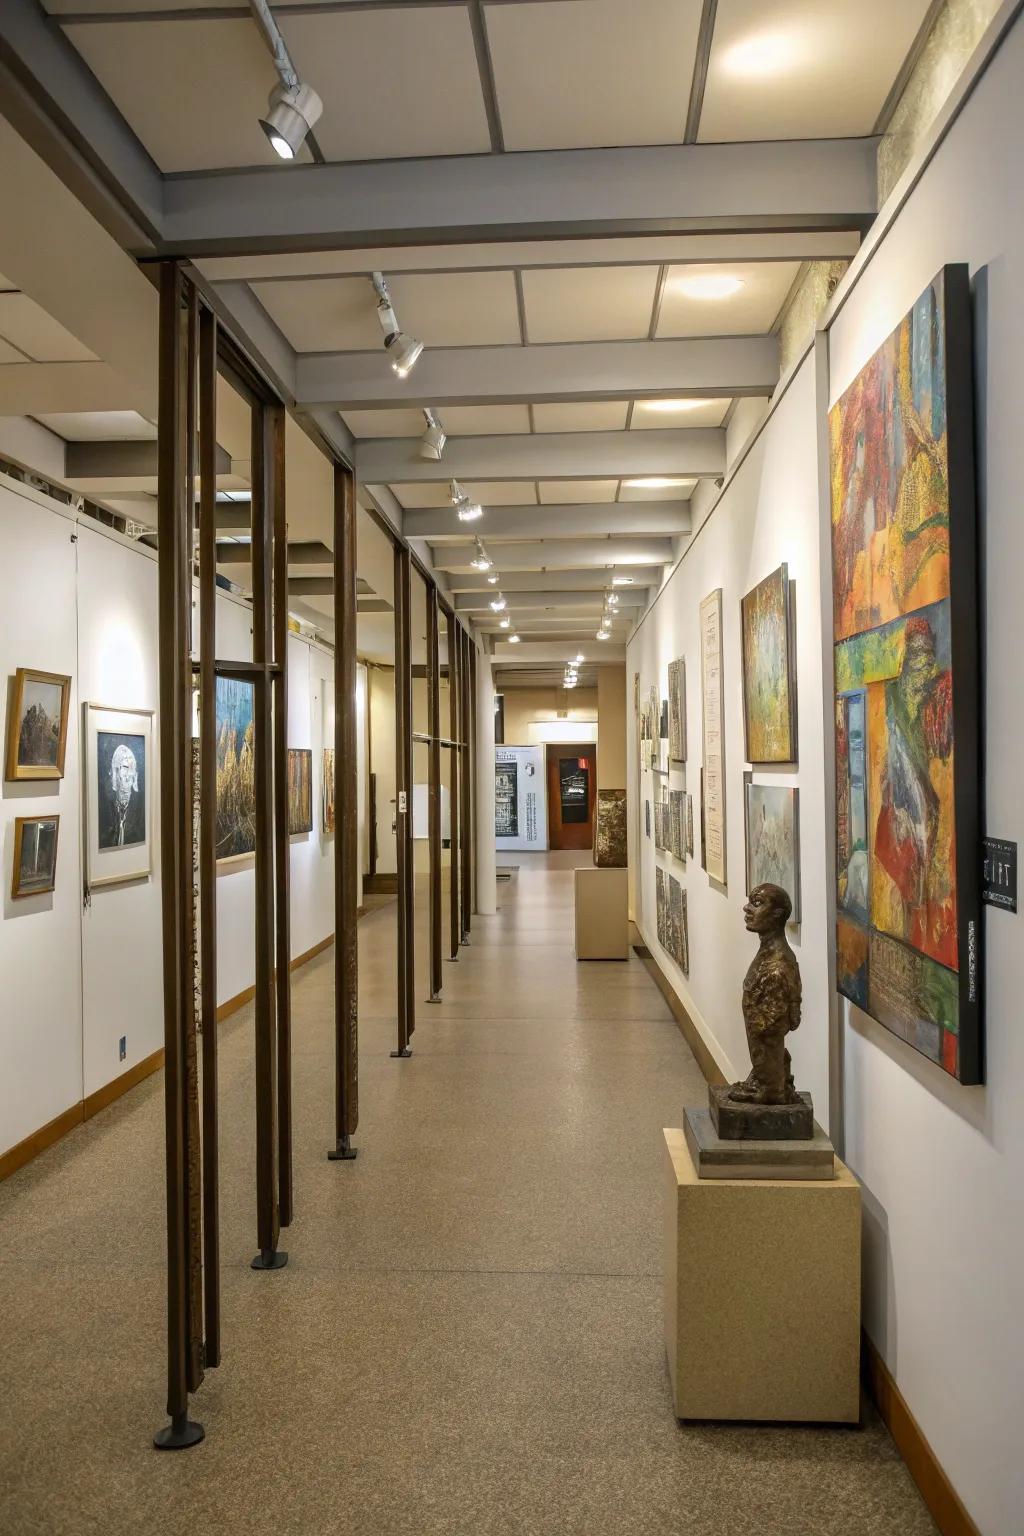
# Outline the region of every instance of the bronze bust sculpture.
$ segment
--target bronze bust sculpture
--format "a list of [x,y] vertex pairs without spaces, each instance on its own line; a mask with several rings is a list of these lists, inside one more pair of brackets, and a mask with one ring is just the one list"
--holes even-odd
[[762,1105],[788,1105],[802,1102],[794,1086],[790,1056],[785,1044],[786,1035],[800,1024],[802,989],[798,963],[786,937],[785,927],[793,908],[787,892],[774,884],[761,884],[751,892],[744,909],[745,927],[760,938],[759,948],[746,973],[742,994],[742,1008],[752,1069],[745,1081],[732,1085],[727,1097],[734,1102]]

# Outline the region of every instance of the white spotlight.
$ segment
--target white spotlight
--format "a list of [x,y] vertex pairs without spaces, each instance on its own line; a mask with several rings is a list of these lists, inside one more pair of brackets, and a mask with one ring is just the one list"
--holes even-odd
[[270,93],[266,118],[258,120],[278,156],[286,161],[296,159],[308,133],[322,115],[323,103],[316,91],[306,84],[298,83],[292,88],[279,81]]
[[608,605],[613,608],[619,605],[620,600],[617,594],[613,593],[609,593],[606,600]]
[[497,585],[500,578],[498,573],[492,573],[487,576],[487,582],[491,585]]
[[423,459],[434,461],[441,461],[447,439],[446,434],[432,409],[424,408],[423,413],[426,424],[426,429],[420,438],[420,454]]
[[610,638],[610,632],[603,624],[602,627],[597,630],[596,637],[599,641],[604,641]]
[[579,664],[584,662],[585,658],[583,652],[578,652],[575,658],[575,662]]
[[499,623],[499,628],[506,630],[511,627],[511,619],[507,616],[503,616]]
[[613,576],[612,581],[613,586],[629,585],[633,583],[633,579],[631,576],[617,575],[618,576]]
[[487,555],[481,541],[477,538],[476,545],[477,553],[470,563],[472,568],[477,570],[486,572],[491,570],[493,565],[492,561]]
[[520,637],[517,633],[513,633],[508,636],[508,643],[513,644],[520,643]]
[[415,364],[424,349],[422,342],[400,330],[383,273],[375,272],[372,276],[372,282],[378,299],[377,310],[378,319],[385,337],[385,346],[393,370],[399,378],[405,378]]
[[456,509],[459,520],[465,522],[477,521],[483,514],[483,509],[479,504],[472,501],[467,493],[457,480],[451,480],[449,492],[451,502]]
[[503,595],[499,592],[490,602],[490,608],[495,612],[502,612],[507,606],[507,602]]

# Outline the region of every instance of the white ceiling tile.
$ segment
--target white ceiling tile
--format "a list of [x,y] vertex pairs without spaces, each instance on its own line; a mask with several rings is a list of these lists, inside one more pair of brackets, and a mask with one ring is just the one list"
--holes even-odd
[[642,338],[648,336],[659,270],[652,267],[582,267],[548,270],[531,270],[522,272],[528,336],[531,343]]
[[719,0],[699,133],[701,141],[743,141],[870,135],[888,93],[928,10],[929,0],[785,0],[766,7],[764,0]]
[[416,408],[404,409],[374,409],[345,411],[340,413],[345,424],[355,438],[392,438],[420,436],[426,428],[422,412]]
[[250,17],[136,21],[67,26],[66,34],[163,172],[274,164],[287,174],[258,124],[266,111],[269,92],[278,80],[271,57]]
[[251,284],[252,291],[289,342],[299,352],[383,349],[383,336],[376,314],[376,301],[372,285],[366,277],[340,277],[334,278],[265,281]]
[[539,403],[532,406],[536,432],[572,432],[621,430],[625,428],[628,408],[628,401],[600,401],[596,402],[571,402]]
[[641,400],[635,401],[630,425],[632,430],[677,428],[720,427],[730,404],[729,398],[715,398],[707,400],[696,399],[675,401],[668,399],[651,401]]
[[95,354],[82,344],[40,306],[22,292],[0,293],[0,336],[34,360],[42,362],[95,360]]
[[694,479],[673,479],[669,485],[655,486],[630,485],[624,480],[621,487],[619,498],[620,502],[637,501],[656,501],[687,500],[698,482]]
[[[462,480],[461,484],[472,499],[480,503],[486,512],[488,506],[515,505],[535,505],[537,500],[534,481],[477,482]],[[404,508],[428,508],[450,506],[449,481],[409,483],[392,483],[390,488]],[[485,523],[477,524],[471,534],[478,532],[482,538],[487,533]]]
[[[764,334],[770,331],[788,294],[799,269],[798,262],[764,262],[760,263],[692,264],[669,267],[657,330],[657,338],[716,335]],[[743,285],[738,291],[725,297],[692,297],[686,290],[687,284],[720,279],[735,279]]]
[[393,9],[383,5],[378,8],[278,16],[298,73],[313,85],[324,101],[324,113],[314,132],[327,160],[358,160],[488,152],[491,145],[468,9],[461,6]]
[[504,405],[478,405],[462,406],[446,405],[437,411],[447,433],[452,436],[527,434],[530,430],[528,406],[521,404]]
[[0,338],[0,365],[17,365],[31,361],[25,355]]
[[618,483],[616,479],[595,479],[591,480],[560,480],[540,481],[539,486],[541,504],[550,504],[554,505],[572,503],[611,502],[615,500]]
[[36,420],[67,441],[151,441],[157,438],[157,427],[134,411],[102,411],[37,415]]
[[550,0],[546,3],[485,5],[486,24],[506,149],[517,150],[679,142],[683,137],[701,10],[698,0]]

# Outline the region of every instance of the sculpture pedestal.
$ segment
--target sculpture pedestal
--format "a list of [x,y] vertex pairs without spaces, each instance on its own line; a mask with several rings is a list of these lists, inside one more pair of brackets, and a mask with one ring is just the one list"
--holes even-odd
[[664,1130],[664,1327],[675,1413],[681,1419],[856,1423],[859,1419],[860,1298],[860,1190],[857,1181],[837,1157],[834,1177],[819,1181],[698,1179],[682,1128]]
[[771,1105],[735,1101],[730,1098],[731,1085],[709,1085],[709,1110],[717,1135],[726,1140],[810,1140],[814,1134],[813,1106],[810,1093],[801,1092],[797,1104]]
[[586,866],[575,869],[575,953],[577,960],[626,960],[629,956],[629,937],[627,899],[627,870],[623,868],[601,868]]

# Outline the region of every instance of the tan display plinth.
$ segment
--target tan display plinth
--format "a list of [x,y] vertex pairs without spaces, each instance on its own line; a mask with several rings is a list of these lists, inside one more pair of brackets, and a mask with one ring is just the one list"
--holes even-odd
[[575,870],[575,953],[577,960],[627,959],[629,952],[627,883],[627,868],[580,867]]
[[665,1335],[676,1416],[681,1419],[850,1422],[859,1420],[860,1288],[860,1188],[855,1178],[837,1157],[835,1179],[816,1181],[702,1179],[697,1176],[682,1129],[665,1129],[664,1288]]

